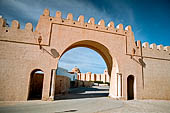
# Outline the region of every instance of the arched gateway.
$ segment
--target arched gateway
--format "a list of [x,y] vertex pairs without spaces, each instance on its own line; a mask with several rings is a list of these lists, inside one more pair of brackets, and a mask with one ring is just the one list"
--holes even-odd
[[[144,97],[150,98],[144,90],[144,79],[143,68],[147,65],[143,61],[142,51],[142,47],[140,41],[135,42],[134,36],[132,31],[131,26],[127,26],[124,31],[123,24],[119,24],[115,29],[113,21],[106,26],[104,20],[100,20],[96,26],[94,18],[90,18],[88,22],[84,22],[84,17],[79,15],[78,21],[73,20],[73,17],[71,13],[68,14],[67,19],[61,18],[61,12],[57,11],[56,13],[56,17],[51,17],[48,9],[45,9],[43,15],[41,15],[35,30],[33,33],[33,28],[31,23],[27,23],[24,30],[19,29],[19,24],[17,20],[13,20],[11,28],[5,27],[5,22],[2,18],[0,21],[0,27],[1,31],[0,36],[1,48],[5,48],[0,50],[2,54],[8,56],[7,61],[11,61],[7,63],[4,62],[4,69],[2,66],[0,73],[2,75],[6,72],[6,77],[9,76],[8,80],[3,82],[3,78],[4,79],[8,79],[4,76],[1,76],[0,95],[0,100],[26,100],[29,95],[29,91],[30,75],[33,69],[39,69],[43,70],[44,74],[42,100],[53,99],[54,95],[55,83],[55,69],[57,69],[58,62],[62,55],[69,50],[76,47],[87,47],[92,49],[99,53],[102,56],[106,63],[108,68],[108,72],[111,78],[110,81],[110,90],[109,95],[111,98],[122,99],[128,99],[127,88],[127,80],[128,75],[135,75],[135,80],[136,84],[134,88],[134,99],[140,99]],[[6,93],[6,89],[4,89],[4,86],[9,89],[9,93]],[[149,47],[145,43],[144,48]],[[18,84],[15,84],[14,81],[18,81]],[[6,85],[9,81],[11,84]],[[167,51],[170,50],[168,46]]]

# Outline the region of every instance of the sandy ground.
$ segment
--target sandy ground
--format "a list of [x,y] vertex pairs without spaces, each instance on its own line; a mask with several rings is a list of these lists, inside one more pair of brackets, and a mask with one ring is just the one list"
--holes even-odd
[[114,100],[107,97],[109,87],[98,87],[96,86],[92,88],[82,88],[72,89],[70,90],[70,94],[64,96],[56,97],[56,100],[51,102],[52,101],[40,101],[42,100],[24,101],[16,102],[10,101],[6,101],[4,102],[0,101],[0,113],[170,113],[170,101],[160,100],[132,100],[128,101],[118,100]]

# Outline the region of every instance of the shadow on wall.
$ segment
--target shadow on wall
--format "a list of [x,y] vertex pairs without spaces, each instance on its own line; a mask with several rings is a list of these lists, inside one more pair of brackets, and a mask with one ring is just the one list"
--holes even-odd
[[77,99],[90,98],[103,97],[107,97],[109,93],[109,87],[99,88],[95,88],[91,87],[93,88],[81,87],[79,88],[71,88],[69,92],[69,94],[60,96],[56,96],[55,99],[56,100],[62,100],[73,99]]

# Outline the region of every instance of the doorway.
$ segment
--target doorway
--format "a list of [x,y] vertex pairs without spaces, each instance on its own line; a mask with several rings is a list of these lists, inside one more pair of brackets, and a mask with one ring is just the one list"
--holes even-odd
[[133,75],[129,75],[127,79],[127,92],[128,100],[133,100],[134,98],[134,76]]
[[36,70],[32,71],[32,72],[30,76],[30,86],[29,91],[28,100],[41,100],[42,96],[43,83],[44,75],[43,71],[39,70]]

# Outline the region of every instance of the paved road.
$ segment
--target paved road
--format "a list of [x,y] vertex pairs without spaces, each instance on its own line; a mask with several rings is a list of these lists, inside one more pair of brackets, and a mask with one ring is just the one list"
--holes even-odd
[[47,101],[43,101],[37,100],[25,102],[0,102],[0,113],[170,113],[170,101],[147,100],[138,101],[132,100],[134,101],[130,101],[112,100],[105,96],[108,94],[108,87],[95,87],[93,88],[87,88],[73,89],[71,90],[71,94],[64,96],[59,97],[61,98],[55,98],[58,100],[51,102]]

